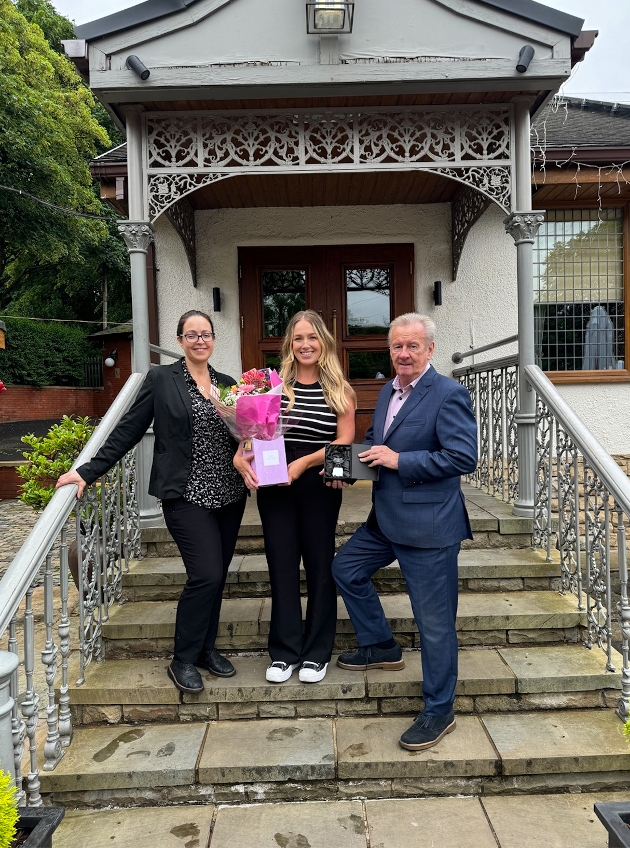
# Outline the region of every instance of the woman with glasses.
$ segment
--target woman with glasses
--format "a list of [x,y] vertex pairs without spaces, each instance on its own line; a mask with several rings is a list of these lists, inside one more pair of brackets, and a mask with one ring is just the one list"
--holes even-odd
[[[315,683],[324,678],[333,648],[337,619],[336,588],[332,577],[331,566],[335,551],[335,533],[344,484],[337,481],[325,486],[322,476],[325,446],[330,442],[353,443],[355,428],[355,393],[345,380],[336,352],[335,342],[317,311],[307,310],[295,314],[289,322],[282,347],[280,375],[283,381],[284,408],[296,411],[296,422],[285,434],[289,484],[260,488],[255,474],[240,448],[233,461],[250,489],[258,489],[257,500],[262,523],[271,586],[272,604],[268,646],[271,662],[266,671],[266,680],[278,683],[288,680],[298,665],[300,682]],[[305,569],[308,597],[303,635],[300,589],[300,560]]]
[[182,315],[177,326],[177,340],[185,355],[175,363],[151,368],[135,402],[91,461],[61,476],[56,488],[71,483],[78,484],[78,498],[82,495],[85,486],[103,475],[139,441],[153,422],[155,445],[148,492],[161,500],[166,525],[178,547],[186,569],[187,581],[177,606],[173,660],[167,673],[179,691],[197,693],[204,689],[197,666],[219,677],[231,677],[236,672],[231,662],[215,650],[223,587],[234,551],[245,504],[246,488],[232,461],[236,446],[210,399],[219,384],[230,385],[236,383],[232,377],[216,372],[209,364],[215,337],[211,318],[203,312],[192,310]]

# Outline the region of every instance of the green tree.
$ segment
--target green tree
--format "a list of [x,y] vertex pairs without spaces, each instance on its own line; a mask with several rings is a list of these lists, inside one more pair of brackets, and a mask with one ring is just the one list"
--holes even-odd
[[116,230],[114,213],[106,210],[98,197],[89,172],[89,159],[110,146],[109,136],[96,117],[97,109],[93,96],[72,65],[59,51],[61,38],[73,37],[71,22],[56,13],[48,0],[0,0],[0,184],[28,192],[58,206],[107,217],[104,221],[70,216],[43,206],[17,194],[0,189],[0,313],[53,317],[98,319],[103,281],[107,278],[112,299],[119,307],[119,316],[110,312],[112,320],[124,320],[130,313],[127,253]]

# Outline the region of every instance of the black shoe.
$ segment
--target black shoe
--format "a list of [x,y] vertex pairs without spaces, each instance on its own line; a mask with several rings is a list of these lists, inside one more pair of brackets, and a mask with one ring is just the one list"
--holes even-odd
[[410,728],[400,738],[400,745],[407,750],[418,751],[427,749],[438,743],[444,736],[452,732],[457,727],[453,711],[444,716],[427,716],[423,714],[419,714]]
[[399,670],[403,668],[405,664],[402,658],[402,649],[397,643],[394,647],[385,649],[374,646],[361,647],[357,651],[340,655],[337,660],[337,665],[342,668],[353,670],[360,670],[376,668],[388,670]]
[[234,676],[236,671],[232,663],[225,657],[219,654],[215,649],[202,651],[194,665],[209,671],[213,676],[226,678]]
[[204,686],[201,676],[195,667],[192,663],[186,663],[173,660],[167,669],[167,673],[169,677],[180,691],[188,693],[198,693],[204,690]]

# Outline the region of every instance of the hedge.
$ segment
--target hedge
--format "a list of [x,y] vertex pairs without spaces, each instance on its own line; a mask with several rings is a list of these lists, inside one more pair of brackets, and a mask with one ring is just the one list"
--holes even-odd
[[84,365],[86,358],[99,353],[100,349],[87,339],[83,331],[57,323],[49,323],[5,316],[3,320],[6,325],[6,349],[0,349],[0,378],[6,385],[51,386],[82,386],[84,381]]

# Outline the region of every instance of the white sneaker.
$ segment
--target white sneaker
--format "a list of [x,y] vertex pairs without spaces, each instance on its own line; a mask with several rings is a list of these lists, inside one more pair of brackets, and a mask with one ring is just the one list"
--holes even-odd
[[290,664],[279,661],[273,661],[268,667],[266,671],[266,680],[270,682],[280,683],[290,679],[294,670],[298,667],[299,664]]
[[328,663],[317,663],[309,661],[306,661],[302,663],[299,673],[299,679],[301,682],[314,683],[321,681],[325,677],[327,669]]

